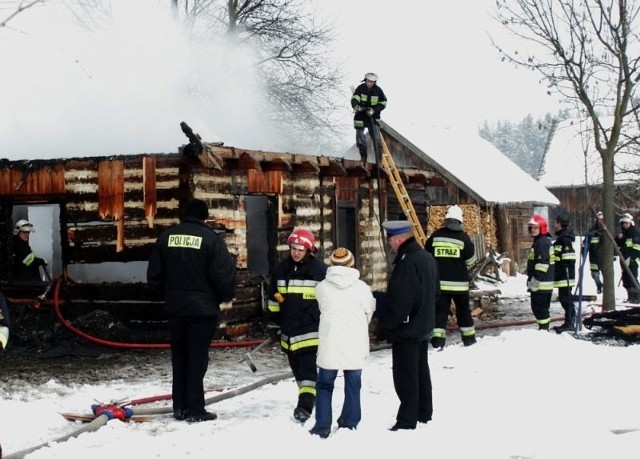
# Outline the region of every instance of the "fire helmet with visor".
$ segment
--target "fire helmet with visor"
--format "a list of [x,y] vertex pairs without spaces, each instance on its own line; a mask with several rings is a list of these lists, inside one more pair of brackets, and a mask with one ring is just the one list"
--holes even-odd
[[14,227],[13,234],[16,235],[21,232],[35,233],[35,230],[32,224],[28,221],[24,219],[22,219],[17,221]]
[[537,213],[534,213],[532,217],[527,224],[527,226],[532,226],[541,228],[540,229],[540,234],[543,235],[548,234],[548,223],[546,219],[541,215]]
[[302,246],[312,252],[316,252],[318,250],[315,246],[315,238],[313,234],[308,230],[303,228],[296,228],[290,235],[287,241],[290,246]]

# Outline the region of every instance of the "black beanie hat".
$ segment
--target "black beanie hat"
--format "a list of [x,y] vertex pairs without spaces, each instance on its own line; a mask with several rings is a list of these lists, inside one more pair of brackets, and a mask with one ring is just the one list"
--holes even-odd
[[208,207],[206,203],[202,200],[198,199],[191,199],[187,204],[183,216],[195,218],[203,221],[208,218]]
[[568,226],[570,222],[569,220],[569,216],[566,213],[562,212],[556,216],[556,221],[563,226]]

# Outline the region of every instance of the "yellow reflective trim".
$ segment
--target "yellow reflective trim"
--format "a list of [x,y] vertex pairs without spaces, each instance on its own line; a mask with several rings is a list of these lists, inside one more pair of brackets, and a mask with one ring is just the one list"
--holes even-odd
[[167,246],[175,248],[181,248],[200,249],[202,242],[202,237],[198,236],[188,235],[182,235],[177,234],[173,235],[170,235],[168,239]]
[[303,394],[306,393],[311,394],[315,396],[316,394],[316,387],[304,386],[299,388],[299,394]]
[[29,266],[32,264],[36,257],[34,252],[30,252],[23,260],[22,262],[25,266]]
[[291,344],[289,348],[292,352],[293,351],[299,350],[304,348],[318,346],[319,341],[318,337],[314,339],[310,339],[294,343],[291,343]]

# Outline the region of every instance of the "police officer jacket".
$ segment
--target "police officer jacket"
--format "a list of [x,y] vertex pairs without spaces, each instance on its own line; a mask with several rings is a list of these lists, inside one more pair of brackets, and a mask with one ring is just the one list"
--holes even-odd
[[230,301],[235,296],[235,264],[223,240],[210,228],[197,218],[185,217],[180,224],[163,232],[156,241],[153,247],[147,271],[147,280],[151,287],[164,292],[165,312],[169,317],[197,317],[218,318],[220,302]]
[[425,243],[425,249],[433,255],[438,264],[440,284],[440,288],[443,293],[455,294],[458,293],[464,294],[469,292],[469,275],[468,268],[476,262],[475,249],[474,244],[466,233],[461,230],[455,230],[447,226],[444,226],[433,233]]
[[[280,344],[285,352],[317,351],[319,322],[320,313],[315,291],[317,284],[325,278],[327,267],[322,261],[308,254],[301,262],[296,262],[289,256],[277,264],[274,269],[271,282],[268,306],[272,317],[276,319],[280,327]],[[283,301],[279,302],[274,298],[277,293],[282,294]]]
[[527,265],[527,272],[528,280],[535,278],[539,283],[538,291],[551,293],[554,287],[554,254],[552,244],[548,234],[538,234],[534,239],[528,254]]
[[[351,101],[351,105],[354,109],[357,105],[363,108],[373,108],[374,112],[372,118],[376,120],[380,119],[380,112],[386,108],[387,99],[382,89],[376,83],[370,88],[367,87],[366,83],[362,83],[357,87],[352,96]],[[365,124],[369,125],[369,115],[367,115],[366,110],[355,112],[354,119],[354,128],[363,128]]]
[[575,239],[575,232],[570,228],[563,228],[555,233],[556,238],[553,243],[554,255],[554,287],[558,288],[565,287],[573,287],[575,284],[575,266],[576,258],[573,243]]
[[435,305],[440,292],[438,278],[438,266],[432,255],[421,247],[414,238],[410,238],[401,245],[394,260],[394,267],[388,283],[384,310],[380,319],[388,341],[414,340],[419,341],[426,340],[433,330],[435,322]]

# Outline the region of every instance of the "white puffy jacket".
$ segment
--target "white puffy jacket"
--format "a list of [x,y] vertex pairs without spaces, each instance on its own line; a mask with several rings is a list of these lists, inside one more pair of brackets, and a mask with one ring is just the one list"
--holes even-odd
[[330,266],[327,271],[325,279],[316,286],[316,297],[320,308],[319,342],[317,358],[317,366],[326,369],[344,370],[362,369],[369,355],[369,340],[368,325],[375,309],[375,300],[368,285],[359,279],[360,274],[357,269],[341,266]]

